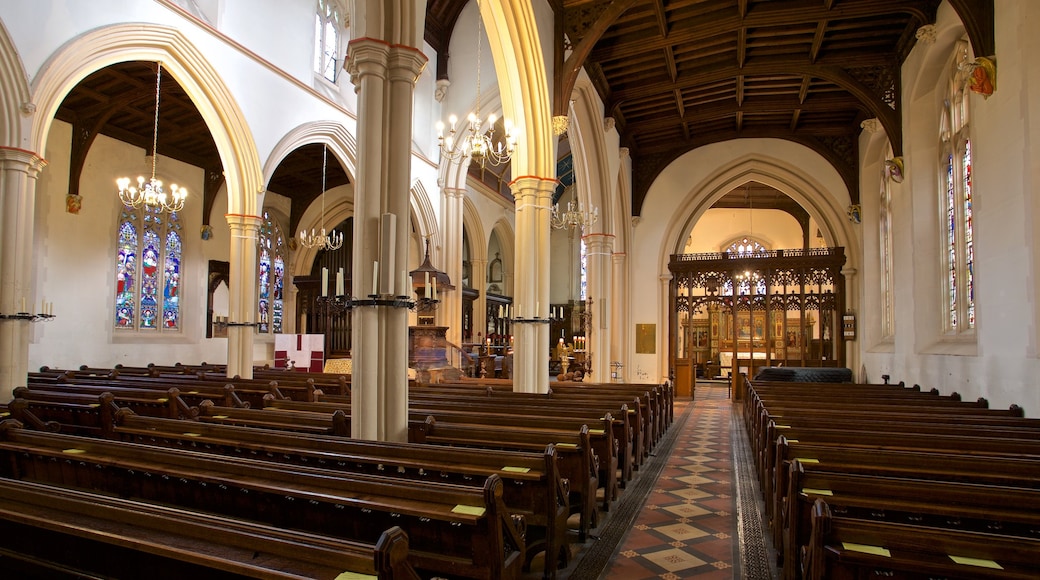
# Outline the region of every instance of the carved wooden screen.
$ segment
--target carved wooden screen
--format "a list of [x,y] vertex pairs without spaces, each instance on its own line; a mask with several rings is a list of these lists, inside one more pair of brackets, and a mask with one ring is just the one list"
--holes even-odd
[[841,328],[841,314],[845,311],[844,247],[818,249],[765,251],[749,257],[728,253],[672,255],[670,262],[671,281],[670,360],[674,369],[676,361],[697,364],[699,375],[709,378],[728,374],[734,366],[752,375],[761,366],[845,366],[846,355]]

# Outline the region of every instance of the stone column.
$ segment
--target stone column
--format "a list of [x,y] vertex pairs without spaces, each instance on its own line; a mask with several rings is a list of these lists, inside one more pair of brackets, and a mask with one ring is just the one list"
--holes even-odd
[[230,233],[228,341],[227,368],[227,377],[253,378],[253,348],[255,333],[255,324],[258,307],[256,297],[257,288],[256,279],[257,239],[262,220],[260,216],[229,214],[224,217],[229,225]]
[[586,247],[587,296],[593,299],[591,325],[589,332],[587,349],[592,358],[592,382],[609,382],[610,376],[609,362],[611,317],[613,300],[611,279],[612,271],[611,257],[614,241],[613,234],[591,233],[582,237]]
[[[360,38],[350,43],[347,67],[358,94],[357,164],[353,262],[352,295],[359,297],[371,296],[375,288],[378,300],[354,309],[352,332],[353,377],[352,438],[385,441],[407,441],[408,393],[408,310],[390,305],[391,285],[395,294],[399,293],[400,271],[407,269],[410,211],[412,104],[415,83],[427,60],[420,50],[369,38]],[[392,236],[387,233],[388,248],[383,245],[382,219],[385,213],[396,217],[396,227]],[[381,262],[377,280],[373,264]]]
[[461,346],[462,302],[462,254],[463,232],[463,202],[465,194],[465,189],[444,187],[444,230],[445,250],[443,254],[443,270],[448,274],[455,289],[443,293],[440,306],[440,323],[448,327],[446,338],[451,343]]
[[[36,179],[46,161],[34,152],[10,147],[0,147],[0,235],[0,313],[6,316],[33,310],[36,299],[32,281],[34,222]],[[27,385],[28,349],[31,323],[27,320],[6,318],[0,320],[0,400],[7,401],[11,399],[14,388]]]
[[511,183],[516,209],[516,249],[514,295],[515,302],[513,331],[514,335],[514,392],[548,393],[549,327],[547,316],[549,308],[549,280],[550,222],[552,195],[557,183],[555,179],[522,176]]
[[609,334],[610,338],[610,362],[618,362],[622,363],[619,380],[627,382],[630,371],[627,356],[629,352],[629,326],[627,320],[628,296],[627,287],[627,253],[613,253],[612,258],[613,273],[612,278],[611,325]]
[[476,331],[481,334],[481,341],[487,332],[487,260],[471,259],[471,281],[472,287],[478,289],[478,295],[473,304],[473,317],[471,323],[474,330],[473,341],[477,340]]

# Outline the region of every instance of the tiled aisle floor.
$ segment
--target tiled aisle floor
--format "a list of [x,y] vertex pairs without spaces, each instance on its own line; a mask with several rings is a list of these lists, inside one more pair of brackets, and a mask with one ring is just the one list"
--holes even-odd
[[[636,580],[654,578],[669,580],[685,578],[712,580],[727,580],[734,578],[735,566],[739,565],[738,538],[731,437],[732,403],[728,399],[726,386],[698,385],[695,403],[654,488],[612,561],[601,575],[601,579]],[[674,416],[679,417],[691,402],[677,402]]]

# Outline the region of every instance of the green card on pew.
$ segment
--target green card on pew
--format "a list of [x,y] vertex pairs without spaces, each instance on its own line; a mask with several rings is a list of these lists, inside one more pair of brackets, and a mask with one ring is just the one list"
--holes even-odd
[[460,504],[451,509],[452,513],[479,516],[483,516],[485,512],[485,508],[480,506],[468,506]]
[[510,466],[506,466],[502,468],[501,467],[501,471],[515,473],[528,473],[531,468]]
[[949,556],[954,562],[958,564],[1004,570],[997,562],[990,560],[950,555],[949,555]]
[[375,580],[379,577],[376,576],[348,571],[340,574],[336,577],[336,580]]
[[888,549],[878,546],[860,544],[844,542],[841,544],[845,550],[886,557],[892,557]]

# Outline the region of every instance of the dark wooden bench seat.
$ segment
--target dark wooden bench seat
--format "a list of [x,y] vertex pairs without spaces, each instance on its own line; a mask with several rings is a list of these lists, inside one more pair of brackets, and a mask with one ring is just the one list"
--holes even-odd
[[408,537],[398,526],[385,531],[373,545],[288,530],[248,521],[129,500],[38,483],[6,479],[0,483],[0,534],[4,539],[1,549],[7,577],[41,577],[58,573],[128,580],[138,578],[205,578],[334,579],[347,572],[383,580],[417,580],[421,578],[407,560]]
[[[627,409],[623,406],[614,410],[621,418],[615,421],[611,412],[563,407],[541,406],[527,406],[515,404],[491,405],[444,401],[436,402],[421,398],[417,400],[409,398],[409,421],[423,421],[430,415],[442,422],[477,424],[515,429],[564,430],[576,430],[588,424],[592,448],[599,461],[599,482],[604,491],[604,509],[609,510],[609,503],[617,498],[619,486],[617,472],[620,461],[631,461],[631,453],[621,458],[621,448],[628,452],[629,447],[614,437],[628,437]],[[266,408],[319,412],[334,412],[339,410],[350,415],[351,409],[350,403],[321,401],[312,403],[278,400],[268,400]]]
[[502,500],[502,479],[492,474],[479,486],[462,486],[428,481],[404,480],[310,467],[277,465],[252,459],[210,455],[182,449],[164,448],[54,433],[31,432],[8,421],[0,425],[0,476],[97,490],[127,498],[162,502],[292,529],[374,544],[382,532],[397,524],[409,535],[409,559],[415,568],[426,573],[474,578],[516,578],[524,561],[523,517],[509,514]]
[[[974,580],[1002,579],[1019,580],[1034,580],[1040,576],[1040,540],[967,531],[933,528],[926,526],[858,519],[833,514],[825,501],[821,499],[813,507],[810,540],[802,557],[803,577],[809,580],[833,580],[851,578],[874,578]],[[1000,569],[984,566],[989,563],[995,564]]]
[[[430,400],[471,401],[475,405],[484,406],[491,398],[493,403],[501,402],[515,404],[540,404],[552,407],[579,407],[586,410],[612,411],[615,419],[620,419],[617,406],[624,405],[628,407],[628,429],[632,432],[627,440],[620,432],[615,437],[620,442],[632,440],[631,454],[626,446],[622,446],[619,463],[623,468],[622,481],[631,480],[631,470],[638,469],[652,449],[654,438],[647,435],[654,427],[654,415],[647,401],[634,394],[600,397],[591,394],[580,396],[559,395],[551,392],[546,394],[516,393],[503,384],[490,385],[483,387],[476,384],[458,385],[440,384],[417,387],[410,389],[410,401]],[[324,396],[321,400],[333,401],[348,399]]]
[[513,398],[534,398],[555,401],[568,399],[581,404],[591,401],[618,401],[627,403],[634,397],[639,399],[639,407],[629,404],[629,408],[637,410],[642,423],[641,432],[644,434],[640,454],[636,462],[639,466],[672,420],[671,392],[666,386],[644,385],[618,385],[609,389],[597,389],[591,386],[579,387],[580,382],[572,385],[553,383],[548,393],[513,393],[511,381],[489,380],[486,385],[472,378],[469,382],[459,383],[442,383],[414,387],[411,391],[420,394],[430,392],[439,392],[448,394],[471,393],[473,389],[480,389],[490,396],[503,396]]
[[204,404],[199,407],[198,421],[202,422],[215,423],[323,435],[334,435],[342,437],[350,437],[350,416],[342,411],[327,413],[320,413],[269,408],[249,409],[221,407],[213,404]]
[[[528,522],[527,562],[539,552],[557,555],[546,557],[548,561],[559,561],[562,567],[568,563],[569,555],[567,531],[569,483],[560,476],[555,447],[549,444],[542,453],[485,450],[480,453],[443,446],[355,440],[341,437],[328,437],[219,424],[197,423],[138,416],[125,409],[116,415],[115,436],[124,441],[151,445],[186,448],[207,453],[246,457],[296,465],[308,465],[397,478],[444,482],[474,486],[493,473],[503,480],[503,501],[510,512],[524,515]],[[550,566],[545,569],[545,578],[555,578],[556,570]]]
[[792,461],[799,460],[803,467],[814,471],[897,477],[910,477],[920,479],[1014,487],[1034,487],[1040,479],[1040,461],[1030,457],[973,455],[959,453],[955,450],[942,451],[938,450],[903,451],[874,448],[870,449],[857,449],[838,444],[807,443],[798,441],[791,442],[781,435],[777,443],[777,457],[771,487],[763,492],[766,500],[772,504],[770,511],[770,527],[776,547],[782,545],[782,531],[785,524],[784,508],[790,489],[788,481]]
[[834,510],[850,517],[892,522],[902,522],[938,528],[999,534],[1010,537],[1025,537],[1040,541],[1040,490],[1035,487],[1017,487],[903,477],[856,474],[822,470],[796,459],[791,463],[786,496],[780,517],[783,522],[782,542],[776,549],[782,550],[785,569],[791,567],[783,577],[793,579],[800,549],[808,544],[812,505],[817,498],[823,498]]
[[557,451],[561,476],[569,480],[571,496],[571,513],[580,513],[579,540],[584,542],[591,528],[597,526],[596,491],[599,487],[598,476],[598,461],[592,449],[588,427],[584,425],[578,430],[503,429],[499,427],[483,425],[441,422],[432,417],[416,442],[464,448],[510,450],[535,452],[552,443]]
[[261,407],[264,397],[287,398],[294,398],[298,400],[314,400],[317,389],[312,385],[304,385],[292,387],[280,387],[274,381],[244,383],[230,379],[216,380],[201,379],[192,375],[129,376],[125,377],[81,376],[71,371],[61,381],[50,379],[43,383],[30,375],[28,387],[33,388],[51,388],[55,385],[80,385],[106,388],[111,387],[165,390],[171,388],[178,388],[183,392],[217,401],[226,406]]
[[[617,462],[622,471],[619,483],[622,488],[632,478],[633,472],[643,458],[641,445],[644,439],[644,424],[640,419],[641,405],[637,397],[623,402],[593,399],[578,400],[564,399],[548,399],[542,396],[522,393],[512,395],[504,393],[485,395],[476,393],[432,392],[423,389],[411,391],[409,396],[410,408],[420,410],[429,410],[429,414],[435,414],[434,409],[467,409],[478,408],[483,411],[541,416],[565,416],[575,418],[584,418],[598,423],[607,412],[612,416],[613,437],[619,446]],[[346,398],[322,396],[319,401],[342,401]]]

